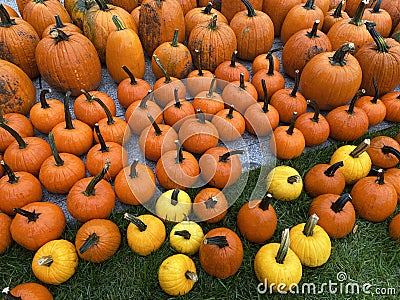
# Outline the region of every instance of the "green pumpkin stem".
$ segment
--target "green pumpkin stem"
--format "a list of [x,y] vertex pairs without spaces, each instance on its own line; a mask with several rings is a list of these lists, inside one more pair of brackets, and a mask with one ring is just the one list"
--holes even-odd
[[94,126],[94,128],[96,135],[98,138],[100,146],[100,150],[102,153],[109,152],[109,147],[107,146],[101,133],[100,130],[98,123],[97,122]]
[[344,165],[343,161],[338,161],[330,166],[324,171],[324,175],[326,175],[328,177],[333,177],[335,173],[339,168],[344,166]]
[[196,61],[198,73],[197,75],[202,77],[203,75],[204,77],[204,74],[202,70],[202,59],[200,53],[201,52],[197,49],[195,49]]
[[374,92],[375,91],[373,99],[371,99],[371,103],[373,104],[377,104],[378,98],[379,100],[379,91],[378,86],[376,81],[376,77],[373,77],[372,80],[374,88]]
[[263,105],[262,109],[264,113],[268,113],[269,111],[269,102],[268,93],[266,85],[266,83],[265,79],[262,79],[261,81],[263,93],[264,94],[263,101]]
[[178,203],[178,197],[180,190],[177,188],[175,188],[172,193],[171,196],[171,205],[176,206]]
[[358,6],[355,13],[353,17],[349,22],[351,24],[358,26],[360,26],[364,24],[363,21],[363,17],[366,6],[369,4],[369,0],[362,0]]
[[105,11],[111,10],[110,9],[104,0],[95,0],[95,1],[98,5],[100,10]]
[[292,118],[291,122],[287,130],[286,131],[287,134],[289,135],[293,135],[295,126],[295,122],[297,118],[297,112],[294,112]]
[[274,72],[275,64],[271,51],[267,54],[267,58],[269,62],[269,66],[267,74],[269,76],[273,76],[275,71]]
[[206,121],[204,113],[200,110],[202,109],[196,109],[196,117],[199,123],[204,124],[206,124]]
[[190,271],[186,271],[185,273],[185,277],[190,280],[194,282],[197,282],[198,281],[198,277],[196,273]]
[[363,95],[365,94],[365,90],[363,89],[362,89],[358,91],[357,92],[354,96],[351,101],[348,109],[344,111],[346,111],[350,115],[355,113],[354,110],[356,101]]
[[385,146],[382,147],[381,150],[383,154],[388,155],[386,154],[391,154],[395,156],[399,161],[400,159],[400,151],[390,146],[385,145]]
[[247,12],[247,17],[254,17],[256,16],[256,12],[255,12],[254,8],[250,2],[251,1],[245,0],[241,0],[241,1],[245,6],[247,10],[248,14]]
[[62,166],[64,165],[64,161],[60,156],[55,144],[54,137],[53,133],[50,131],[48,135],[48,140],[53,156],[55,161],[55,165],[58,166]]
[[280,246],[277,252],[277,254],[275,258],[276,262],[280,264],[283,264],[289,249],[290,243],[289,229],[287,228],[283,230],[281,240]]
[[302,179],[301,180],[301,176],[297,175],[291,175],[293,176],[289,176],[287,179],[287,181],[289,184],[300,183],[301,183]]
[[147,225],[141,220],[137,217],[133,216],[132,214],[126,213],[124,215],[124,219],[125,219],[132,223],[142,232],[146,230],[147,229]]
[[165,78],[164,83],[166,83],[167,84],[172,82],[172,81],[168,72],[165,67],[160,60],[156,54],[153,54],[153,57],[157,65],[161,70],[164,75]]
[[0,27],[3,27],[8,28],[12,26],[13,25],[17,25],[15,21],[15,19],[11,19],[11,18],[7,10],[6,9],[3,5],[4,4],[0,4],[0,21],[1,19]]
[[50,31],[50,37],[55,40],[56,44],[63,41],[68,41],[70,35],[67,34],[63,31],[57,28],[51,28]]
[[211,18],[210,20],[207,28],[211,30],[216,30],[218,28],[217,23],[217,18],[218,18],[217,14],[214,13]]
[[334,11],[331,15],[332,16],[335,18],[342,18],[342,9],[345,2],[346,1],[341,1],[337,6]]
[[181,231],[176,231],[175,230],[174,235],[181,236],[185,239],[188,240],[191,238],[191,235],[189,231],[187,230],[179,230]]
[[178,47],[178,39],[179,31],[180,30],[176,29],[175,28],[173,38],[171,43],[169,44],[173,47]]
[[90,103],[94,101],[95,97],[85,90],[83,89],[81,89],[81,93],[86,97],[86,100],[84,101],[90,102]]
[[46,94],[51,92],[51,89],[43,89],[40,93],[40,97],[39,95],[40,100],[41,108],[44,109],[50,108],[50,106],[47,102],[45,96]]
[[177,108],[181,108],[182,105],[180,101],[178,93],[179,89],[177,86],[175,89],[174,87],[174,97],[175,101],[174,106]]
[[346,193],[342,195],[333,203],[332,204],[330,208],[336,213],[338,213],[342,211],[347,202],[351,200],[352,199],[349,193]]
[[314,110],[314,114],[312,118],[309,119],[312,121],[318,123],[320,118],[320,110],[318,104],[313,100],[307,100],[307,105],[313,109]]
[[299,87],[300,77],[299,70],[295,70],[295,83],[293,88],[290,94],[288,95],[294,98],[296,98],[297,92]]
[[138,84],[134,75],[125,64],[124,66],[123,64],[122,68],[129,77],[130,79],[130,85],[136,85]]
[[9,287],[8,287],[4,289],[3,288],[2,294],[1,294],[4,299],[5,300],[23,300],[21,299],[23,298],[12,295],[10,291],[9,292]]
[[8,177],[9,178],[7,182],[11,184],[13,184],[18,183],[19,179],[11,169],[4,161],[5,160],[1,160],[0,163],[0,164],[4,169]]
[[230,67],[234,68],[236,67],[237,55],[237,50],[236,50],[234,51],[233,52],[231,58],[231,60]]
[[265,211],[269,209],[270,203],[270,202],[273,198],[271,194],[269,193],[267,193],[260,202],[258,206],[261,210]]
[[116,27],[116,31],[118,31],[125,30],[126,28],[122,21],[119,19],[117,15],[113,15],[112,18],[112,20],[114,24]]
[[319,37],[317,34],[318,30],[318,27],[320,23],[320,20],[316,20],[313,25],[312,30],[310,32],[306,32],[308,33],[305,35],[311,39]]
[[64,98],[64,110],[66,127],[65,128],[69,130],[75,129],[73,125],[72,120],[71,114],[69,108],[69,103],[71,92],[72,91],[67,91]]
[[362,142],[351,152],[348,154],[353,158],[357,158],[370,147],[370,139],[366,139]]
[[246,90],[245,82],[244,78],[244,74],[242,73],[240,73],[239,88],[242,90]]
[[107,118],[107,125],[111,125],[115,123],[115,121],[112,115],[112,114],[109,109],[104,102],[100,99],[96,97],[93,97],[93,100],[99,104],[101,106],[105,113]]
[[83,193],[87,197],[96,195],[95,194],[95,186],[103,179],[105,175],[108,171],[110,167],[110,161],[107,159],[103,168],[96,176],[94,176]]
[[307,237],[313,236],[314,232],[315,225],[316,225],[319,219],[319,218],[315,213],[309,217],[305,225],[304,224],[303,234]]
[[142,99],[139,105],[139,108],[144,110],[147,109],[147,101],[151,98],[152,94],[152,90],[148,90],[148,92],[146,96]]
[[208,15],[212,14],[211,12],[213,3],[212,2],[208,2],[206,6],[205,6],[203,10],[201,10],[201,13]]
[[147,116],[152,125],[152,127],[153,127],[155,131],[155,135],[157,136],[161,136],[163,132],[162,132],[160,128],[154,119],[150,114],[147,114]]
[[228,114],[226,116],[227,119],[233,119],[234,105],[230,105],[230,107],[228,111]]
[[19,149],[25,149],[28,145],[28,143],[26,143],[17,131],[16,131],[12,128],[6,124],[2,122],[0,122],[0,127],[2,128],[12,135],[17,142],[19,146]]
[[218,198],[216,196],[212,196],[214,197],[211,197],[204,202],[204,204],[206,207],[206,209],[214,209],[216,204],[218,203]]
[[99,240],[99,236],[95,233],[91,233],[79,249],[80,254],[84,254],[87,251],[92,247],[98,244]]
[[314,10],[315,8],[314,4],[315,0],[307,0],[307,1],[303,7],[304,9],[309,10]]
[[64,25],[59,15],[55,15],[55,28],[59,28],[58,29],[66,27],[65,23]]
[[175,140],[174,142],[176,145],[177,156],[175,160],[176,162],[176,164],[181,164],[185,158],[183,157],[183,153],[182,146],[179,140]]
[[53,259],[51,255],[47,255],[49,256],[42,256],[39,260],[38,258],[37,263],[39,266],[43,266],[50,267],[53,262]]
[[220,156],[219,157],[219,162],[228,162],[229,158],[234,155],[240,154],[244,154],[246,152],[243,150],[232,150],[234,151],[229,151],[224,154]]
[[206,95],[206,98],[214,98],[214,88],[216,80],[216,77],[214,76],[211,81],[208,92]]
[[385,184],[384,179],[384,173],[383,169],[379,169],[377,172],[377,180],[375,182],[380,185],[381,185]]
[[376,29],[375,26],[376,24],[377,23],[365,21],[366,29],[367,29],[374,41],[377,47],[375,50],[380,53],[388,53],[390,48],[391,48],[386,42],[384,38],[382,36]]
[[348,43],[345,43],[335,52],[333,56],[329,58],[330,62],[332,66],[345,66],[346,64],[346,60],[345,58],[348,53],[350,53],[354,52],[355,48],[354,43],[350,42],[346,42]]
[[214,237],[204,238],[203,243],[205,244],[212,245],[216,245],[220,248],[223,248],[229,246],[228,240],[227,240],[226,236],[212,236]]
[[36,222],[41,214],[42,213],[36,213],[34,209],[33,212],[28,211],[20,208],[14,208],[13,211],[17,214],[21,215],[27,218],[28,219],[28,223],[32,222]]
[[138,159],[134,159],[130,167],[130,171],[129,175],[131,179],[139,177],[138,176],[137,170],[136,168],[138,164]]
[[380,9],[382,1],[383,0],[378,0],[372,10],[369,11],[372,13],[380,13]]

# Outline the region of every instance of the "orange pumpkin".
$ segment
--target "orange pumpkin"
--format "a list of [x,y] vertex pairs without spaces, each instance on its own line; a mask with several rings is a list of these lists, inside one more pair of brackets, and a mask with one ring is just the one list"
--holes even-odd
[[221,221],[225,216],[227,212],[228,207],[228,203],[226,198],[222,191],[218,189],[214,188],[205,188],[200,191],[196,196],[193,202],[193,210],[199,221],[203,221],[207,223],[215,223]]
[[0,213],[0,232],[2,237],[0,241],[0,254],[4,253],[7,248],[11,245],[12,240],[10,230],[11,218],[4,213]]

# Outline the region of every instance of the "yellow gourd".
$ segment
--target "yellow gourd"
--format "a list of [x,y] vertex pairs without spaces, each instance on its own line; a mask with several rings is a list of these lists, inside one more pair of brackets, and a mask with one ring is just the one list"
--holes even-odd
[[191,255],[197,253],[199,249],[204,236],[203,230],[200,225],[195,222],[191,221],[182,221],[174,226],[171,231],[169,236],[171,247],[177,251],[184,254]]
[[281,165],[283,166],[278,166],[271,170],[267,176],[266,183],[268,192],[276,199],[284,201],[291,201],[296,199],[300,196],[303,186],[302,178],[298,172],[294,168],[287,166]]

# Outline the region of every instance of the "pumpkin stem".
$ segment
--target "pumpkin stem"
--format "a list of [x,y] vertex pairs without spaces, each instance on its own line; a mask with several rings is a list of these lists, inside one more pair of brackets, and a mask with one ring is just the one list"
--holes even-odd
[[9,287],[7,287],[2,290],[2,294],[1,294],[4,299],[5,300],[22,300],[22,298],[21,297],[17,297],[11,294],[10,289],[9,291]]
[[357,158],[364,152],[369,148],[370,144],[370,139],[366,139],[358,145],[349,155],[353,158]]
[[226,236],[213,236],[215,237],[205,238],[204,237],[203,243],[206,244],[212,245],[216,245],[220,248],[223,248],[229,246],[229,244],[227,240]]
[[320,110],[318,104],[313,100],[307,100],[306,102],[308,106],[312,108],[314,110],[314,114],[312,118],[309,119],[312,121],[318,123],[320,118],[319,119],[320,114]]
[[382,0],[378,0],[372,10],[369,11],[372,13],[380,13],[380,9]]
[[109,159],[107,159],[102,170],[95,176],[92,179],[83,193],[86,197],[93,196],[95,195],[95,188],[96,184],[100,182],[108,171],[110,167],[110,163]]
[[289,249],[290,243],[289,229],[287,228],[283,230],[282,235],[280,246],[278,250],[277,254],[275,258],[276,262],[280,264],[283,264]]
[[297,112],[294,112],[292,118],[291,122],[288,129],[287,128],[286,132],[288,135],[293,135],[295,126],[295,122],[297,117]]
[[386,42],[385,40],[379,32],[375,29],[376,24],[377,23],[365,21],[366,29],[367,29],[374,41],[377,47],[377,48],[373,49],[380,53],[388,53],[390,48],[391,48]]
[[339,168],[344,166],[344,165],[343,161],[338,161],[327,168],[324,172],[325,175],[329,177],[333,177],[335,173]]
[[62,166],[64,165],[64,161],[60,156],[58,151],[57,151],[54,139],[54,136],[51,130],[48,135],[48,140],[53,156],[55,161],[55,165],[58,166]]
[[157,123],[155,121],[153,117],[149,114],[147,114],[147,116],[153,127],[155,131],[155,135],[157,136],[161,136],[163,132],[161,130]]
[[136,168],[138,164],[138,159],[135,159],[132,163],[130,167],[130,175],[129,173],[130,178],[137,178],[138,176],[137,170]]
[[301,183],[302,179],[301,180],[301,176],[297,175],[291,175],[293,176],[289,176],[287,179],[287,182],[291,184],[297,183]]
[[204,124],[206,124],[206,122],[204,114],[201,110],[202,109],[196,109],[196,118],[197,118],[199,123]]
[[197,75],[202,77],[203,75],[204,77],[204,74],[202,70],[201,63],[202,65],[202,61],[201,57],[200,52],[198,49],[195,49],[196,58],[198,74]]
[[312,236],[314,232],[315,225],[316,225],[319,219],[319,218],[315,213],[309,217],[305,225],[303,230],[303,234],[308,237]]
[[11,27],[13,25],[17,25],[15,21],[15,19],[11,19],[11,18],[8,12],[3,5],[4,4],[0,4],[0,21],[1,19],[0,27],[4,27],[7,28]]
[[51,255],[47,255],[49,256],[43,256],[39,259],[37,260],[37,264],[40,266],[44,266],[51,267],[49,266],[53,263],[53,259]]
[[346,61],[345,56],[349,53],[350,53],[354,52],[355,48],[354,43],[350,42],[346,42],[348,43],[343,44],[334,54],[333,56],[329,58],[331,65],[336,66],[344,66],[346,65]]
[[331,209],[336,213],[338,213],[342,211],[347,202],[351,200],[352,198],[349,193],[346,193],[342,195],[333,203],[332,202]]
[[126,28],[122,21],[119,19],[117,15],[113,15],[112,18],[112,20],[114,24],[116,27],[116,31],[125,30]]
[[248,17],[254,17],[256,16],[256,12],[255,12],[254,8],[250,2],[251,1],[245,0],[241,0],[243,4],[244,4],[246,8],[248,13],[247,16]]
[[93,246],[98,244],[99,240],[99,236],[95,233],[91,233],[79,249],[80,254],[83,254]]
[[207,94],[206,95],[207,98],[214,98],[214,88],[216,79],[215,75],[211,81],[209,89]]
[[214,13],[210,20],[208,25],[208,29],[212,30],[216,30],[218,28],[217,23],[217,18],[218,18],[217,14]]
[[320,25],[320,20],[316,20],[313,25],[312,30],[309,32],[307,32],[306,36],[310,38],[310,39],[320,37],[317,34],[319,23]]
[[94,101],[95,97],[85,90],[83,89],[81,89],[82,94],[86,97],[86,101],[91,103],[92,102]]
[[65,23],[64,25],[59,15],[55,15],[55,28],[61,28],[66,27]]
[[172,81],[168,72],[165,67],[160,60],[156,54],[153,54],[153,57],[158,67],[160,68],[164,75],[165,79],[164,83],[168,84],[168,83],[172,82]]
[[362,89],[358,91],[357,92],[354,96],[350,103],[349,108],[346,110],[345,111],[349,114],[354,114],[354,110],[356,101],[363,95],[364,95],[366,91],[363,89]]
[[386,145],[381,148],[382,153],[386,155],[389,154],[393,154],[399,161],[400,159],[400,151],[390,146],[389,146]]
[[269,111],[269,104],[268,93],[266,85],[266,83],[265,79],[262,79],[261,81],[263,93],[264,94],[263,101],[263,105],[262,109],[264,113],[268,113]]
[[234,51],[233,52],[231,58],[231,60],[230,67],[235,68],[236,66],[237,54],[237,50],[236,50]]
[[201,13],[209,15],[213,13],[211,13],[213,3],[212,2],[208,2],[206,6],[205,6],[203,10],[201,10]]
[[27,218],[28,219],[28,223],[32,222],[36,222],[41,214],[42,213],[36,213],[34,209],[33,212],[28,211],[20,208],[14,208],[13,210],[14,212],[23,216]]
[[179,140],[175,140],[174,142],[176,145],[177,156],[175,160],[176,162],[176,164],[181,164],[185,158],[183,157],[183,153],[182,146]]
[[194,282],[197,282],[198,281],[198,277],[196,273],[190,271],[186,271],[185,273],[185,277],[190,280]]
[[175,230],[174,235],[181,236],[185,239],[188,240],[191,238],[191,235],[189,231],[185,230],[179,230],[181,231],[176,231]]
[[177,188],[175,188],[172,193],[171,198],[171,205],[176,206],[178,203],[178,197],[180,190]]
[[18,183],[19,179],[11,169],[5,162],[6,161],[2,160],[1,159],[0,164],[4,169],[9,179],[8,178],[8,183],[12,184],[17,183]]
[[353,17],[349,22],[351,24],[358,26],[360,26],[364,24],[363,21],[363,15],[366,7],[369,3],[369,0],[362,0],[358,6],[356,11]]
[[267,58],[269,62],[269,66],[267,74],[269,76],[273,76],[274,74],[274,67],[275,63],[271,52],[268,52],[267,57],[265,58]]
[[41,108],[43,109],[50,108],[50,106],[47,102],[45,96],[46,94],[51,92],[51,89],[44,89],[40,92],[40,96],[39,99],[40,97]]
[[314,4],[315,0],[307,0],[307,1],[303,7],[304,9],[309,10],[313,10],[315,9]]
[[377,180],[375,182],[380,185],[381,185],[385,184],[384,179],[384,173],[383,169],[379,169],[377,172]]
[[51,28],[50,31],[50,37],[55,40],[56,44],[63,41],[67,41],[69,40],[69,36],[72,36],[68,34],[67,34],[61,30],[57,28]]
[[240,73],[239,88],[242,90],[246,90],[245,82],[244,78],[244,74],[242,73]]
[[147,102],[150,98],[152,95],[152,90],[148,90],[148,92],[146,96],[142,99],[139,105],[140,108],[144,110],[147,108]]
[[99,143],[101,146],[100,150],[102,153],[109,152],[109,147],[107,146],[101,133],[100,130],[98,123],[97,122],[94,126],[94,128],[97,138],[98,136]]
[[109,8],[104,0],[95,0],[95,1],[98,5],[100,10],[105,11],[107,11],[111,9]]
[[112,115],[112,114],[109,109],[102,100],[96,97],[94,97],[93,100],[99,104],[101,106],[105,113],[107,118],[107,125],[111,125],[115,123],[115,121]]
[[175,87],[174,90],[174,97],[175,101],[174,106],[177,108],[181,108],[182,104],[181,104],[178,93],[179,88],[177,87]]
[[218,202],[218,198],[216,196],[212,196],[214,197],[211,197],[204,202],[206,209],[211,209],[215,208],[215,206]]
[[228,111],[228,114],[226,116],[227,119],[233,119],[234,105],[230,105],[230,107]]
[[261,210],[265,211],[269,209],[270,203],[270,202],[273,198],[271,194],[269,193],[267,193],[263,198],[259,204],[258,206]]
[[379,98],[379,91],[378,86],[376,81],[376,77],[373,77],[372,80],[375,92],[373,99],[371,99],[371,103],[373,104],[377,104],[377,102]]
[[69,130],[75,129],[72,123],[72,121],[71,114],[69,108],[69,103],[71,92],[72,91],[67,91],[64,98],[64,110],[66,127],[65,128]]
[[132,223],[142,232],[146,230],[147,229],[147,225],[137,217],[136,217],[131,214],[127,213],[124,214],[124,219],[125,219]]
[[137,82],[134,75],[128,68],[126,65],[123,65],[122,68],[126,73],[129,77],[131,81],[130,80],[130,85],[137,85]]
[[246,152],[243,150],[235,150],[233,151],[229,151],[224,154],[220,156],[219,157],[219,162],[227,162],[232,155],[243,154]]
[[335,18],[342,18],[342,8],[345,2],[346,1],[343,1],[339,2],[339,3],[331,16],[333,16]]
[[299,70],[295,70],[295,82],[294,87],[289,95],[290,96],[294,98],[296,98],[296,95],[299,87],[300,77]]
[[173,47],[178,47],[178,37],[179,31],[180,30],[176,29],[175,28],[173,38],[171,44],[169,44]]
[[2,122],[0,122],[0,127],[4,129],[12,135],[17,142],[19,146],[19,149],[25,149],[28,145],[28,143],[26,143],[17,131],[16,131],[12,128],[6,124]]

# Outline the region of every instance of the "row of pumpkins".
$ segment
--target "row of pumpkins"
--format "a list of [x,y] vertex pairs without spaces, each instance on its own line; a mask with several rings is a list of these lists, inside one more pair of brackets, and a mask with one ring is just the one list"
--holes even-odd
[[[302,275],[302,265],[314,267],[321,266],[329,259],[331,252],[331,238],[342,238],[353,230],[357,212],[362,218],[374,222],[384,221],[393,213],[400,198],[400,170],[394,167],[399,163],[400,152],[386,153],[387,144],[392,144],[393,148],[400,149],[398,141],[386,136],[379,136],[371,140],[365,140],[357,146],[347,145],[338,148],[332,155],[330,164],[317,164],[308,171],[304,179],[304,188],[309,195],[314,198],[310,205],[308,221],[283,231],[281,244],[268,243],[261,247],[254,258],[254,269],[259,282],[267,281],[276,292],[278,285],[286,291],[300,282]],[[195,255],[198,251],[201,266],[207,274],[223,279],[235,274],[242,264],[243,249],[240,237],[229,228],[218,227],[205,234],[198,223],[187,220],[188,209],[178,205],[191,203],[190,197],[183,191],[176,189],[165,192],[158,201],[163,201],[165,215],[159,218],[149,214],[136,217],[126,212],[123,218],[130,222],[126,234],[128,245],[138,255],[146,256],[158,250],[165,241],[167,233],[163,220],[177,223],[169,234],[169,244],[179,253],[164,260],[159,268],[158,277],[161,288],[170,295],[183,295],[190,291],[197,280],[196,267],[189,255]],[[29,250],[37,250],[32,261],[32,270],[37,278],[47,284],[61,284],[73,276],[79,258],[97,263],[103,262],[115,254],[120,245],[121,235],[118,226],[109,220],[95,218],[87,220],[77,232],[74,244],[66,240],[59,240],[65,226],[64,212],[55,204],[46,202],[35,202],[14,210],[16,214],[13,220],[4,214],[0,214],[2,239],[1,252],[10,245],[12,239]],[[253,243],[264,243],[274,235],[278,220],[276,213],[270,202],[273,198],[284,201],[295,201],[303,189],[303,180],[295,169],[282,165],[274,168],[266,178],[269,193],[261,200],[252,200],[242,206],[237,215],[237,225],[242,237]],[[22,286],[10,291],[2,291],[6,300],[8,295],[22,296],[21,291],[28,293],[48,293],[47,300],[52,297],[44,287],[37,284],[25,284],[25,288],[31,288],[37,292],[26,292]],[[391,219],[388,232],[394,240],[400,238],[400,214]],[[218,210],[218,217],[204,216],[206,222],[219,222],[226,214],[227,206]],[[222,192],[215,189],[213,197],[207,196],[206,202],[215,201],[214,210],[220,203],[214,199],[224,197]],[[346,184],[354,184],[349,194],[342,194]],[[167,218],[173,214],[175,219]],[[196,197],[205,192],[205,188]],[[371,172],[377,174],[367,176]]]

